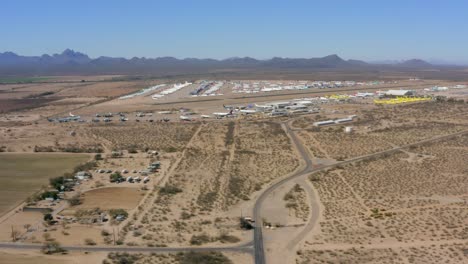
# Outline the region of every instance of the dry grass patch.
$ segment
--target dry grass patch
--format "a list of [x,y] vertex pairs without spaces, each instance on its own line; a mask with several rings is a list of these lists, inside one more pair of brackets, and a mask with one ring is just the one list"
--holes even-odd
[[86,210],[87,209],[99,208],[103,210],[113,209],[118,208],[129,210],[135,208],[138,204],[142,197],[141,192],[138,188],[116,187],[111,187],[107,188],[101,188],[88,191],[82,194],[82,203],[72,208],[77,210],[82,209]]
[[173,152],[182,150],[191,138],[200,124],[192,123],[155,123],[151,124],[143,123],[141,124],[133,124],[130,126],[120,124],[108,125],[97,125],[90,128],[91,132],[96,136],[105,140],[109,144],[109,148],[114,149],[125,149],[136,148],[142,150],[147,148],[152,149],[161,150],[165,152]]

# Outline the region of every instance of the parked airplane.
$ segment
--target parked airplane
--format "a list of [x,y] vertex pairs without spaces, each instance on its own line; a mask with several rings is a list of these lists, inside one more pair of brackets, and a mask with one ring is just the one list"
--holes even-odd
[[224,117],[230,114],[227,112],[216,112],[212,114],[215,115],[217,117]]
[[356,95],[356,97],[367,97],[374,96],[374,93],[364,92],[365,93],[358,92]]
[[217,117],[225,117],[231,115],[232,115],[233,111],[233,110],[228,111],[230,112],[216,112],[212,114],[215,115]]
[[191,121],[192,119],[190,117],[181,115],[180,118],[182,121]]
[[257,113],[257,111],[252,109],[244,109],[240,110],[240,113],[247,114],[253,114]]

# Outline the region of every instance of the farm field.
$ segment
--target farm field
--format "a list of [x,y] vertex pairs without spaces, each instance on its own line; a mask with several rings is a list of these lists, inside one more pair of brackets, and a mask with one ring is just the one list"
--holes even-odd
[[88,160],[90,156],[83,154],[36,154],[14,153],[2,153],[0,156],[0,186],[1,190],[0,195],[0,215],[1,215],[12,209],[22,201],[35,192],[39,190],[42,186],[47,186],[49,178],[59,176],[65,172],[71,172],[75,166]]
[[[254,252],[258,241],[252,240],[253,230],[240,228],[240,216],[254,217],[259,225],[263,223],[265,254],[269,263],[319,263],[349,260],[357,262],[384,263],[388,260],[410,262],[422,253],[426,262],[458,260],[466,235],[462,219],[466,218],[466,168],[459,167],[466,158],[466,136],[426,145],[409,148],[396,153],[338,167],[330,171],[317,174],[310,180],[305,172],[337,162],[468,129],[468,105],[457,100],[439,100],[403,105],[376,106],[369,98],[352,98],[348,101],[323,101],[311,99],[310,112],[289,112],[288,116],[276,117],[267,113],[245,114],[238,109],[284,100],[293,106],[303,96],[321,97],[336,94],[341,89],[300,91],[240,96],[234,94],[229,86],[222,87],[224,95],[206,98],[190,97],[189,92],[196,88],[196,83],[160,100],[153,100],[150,93],[123,100],[115,98],[161,82],[172,85],[175,80],[124,80],[117,81],[7,84],[0,86],[0,98],[11,100],[45,100],[43,106],[12,111],[0,115],[0,150],[12,154],[43,158],[40,164],[53,163],[43,157],[66,156],[65,152],[83,152],[83,161],[93,158],[93,165],[88,169],[93,178],[70,182],[71,189],[66,190],[62,201],[36,201],[37,206],[51,208],[55,221],[44,221],[42,212],[16,210],[5,216],[0,234],[1,241],[12,241],[13,230],[20,232],[15,242],[40,244],[55,241],[67,246],[105,246],[162,248],[195,247],[226,247]],[[135,263],[185,263],[183,254],[135,254],[127,257],[135,258]],[[38,177],[41,181],[22,184],[28,191],[25,197],[47,183],[49,178],[62,175],[65,170],[58,167]],[[221,255],[212,255],[228,263],[252,263],[252,255],[223,251]],[[356,115],[352,122],[314,128],[313,122],[346,117]],[[101,263],[106,256],[109,263],[119,263],[120,255],[106,252],[92,263]],[[80,115],[81,121],[59,122],[48,117],[67,117]],[[235,107],[237,115],[226,117],[213,114]],[[67,161],[60,164],[71,170],[78,162]],[[16,166],[31,167],[32,161],[22,161]],[[344,133],[344,126],[353,126],[353,133]],[[419,90],[430,82],[413,83]],[[292,141],[310,150],[309,156]],[[103,118],[108,112],[112,112],[112,122]],[[188,115],[192,121],[181,121],[181,115]],[[159,164],[160,168],[148,170],[150,164]],[[0,166],[4,174],[14,169]],[[32,258],[26,255],[25,264]],[[271,190],[278,182],[280,187]]]

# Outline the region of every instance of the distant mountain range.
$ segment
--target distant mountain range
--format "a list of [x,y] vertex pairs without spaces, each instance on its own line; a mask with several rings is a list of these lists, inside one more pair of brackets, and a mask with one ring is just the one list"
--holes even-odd
[[164,74],[208,72],[219,70],[250,70],[254,69],[265,70],[298,69],[304,70],[325,69],[362,69],[380,67],[389,67],[415,69],[433,69],[437,67],[423,60],[415,59],[400,62],[375,64],[357,60],[345,60],[336,55],[331,55],[320,58],[285,58],[275,57],[271,59],[261,60],[248,57],[241,58],[237,57],[222,60],[189,58],[179,59],[172,57],[144,58],[135,57],[130,59],[109,57],[100,57],[93,59],[87,55],[70,49],[67,49],[60,54],[36,56],[23,56],[10,52],[0,53],[0,75],[22,75],[26,74],[41,75],[80,74]]

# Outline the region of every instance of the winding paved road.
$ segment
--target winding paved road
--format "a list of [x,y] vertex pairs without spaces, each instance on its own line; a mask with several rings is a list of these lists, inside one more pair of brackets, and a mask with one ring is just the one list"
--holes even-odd
[[[267,199],[268,195],[285,183],[300,177],[304,177],[312,173],[351,163],[386,154],[397,152],[405,148],[418,145],[437,141],[461,135],[468,133],[468,130],[458,132],[433,138],[402,146],[397,146],[391,149],[386,150],[334,163],[316,168],[313,168],[312,163],[307,150],[289,126],[289,123],[283,123],[284,127],[301,157],[305,162],[305,166],[299,171],[274,183],[262,192],[257,199],[254,206],[253,217],[258,224],[254,229],[254,234],[253,241],[238,245],[223,247],[143,247],[111,246],[107,247],[97,246],[63,246],[64,249],[72,251],[107,252],[151,252],[158,253],[195,251],[223,251],[238,252],[254,254],[256,264],[262,264],[266,263],[265,256],[261,220],[261,210],[263,205]],[[302,241],[309,231],[313,229],[318,220],[312,217],[304,227],[302,232],[288,243],[288,248],[291,248]],[[0,248],[7,249],[14,249],[37,250],[41,249],[42,244],[31,244],[18,242],[14,243],[2,242]],[[311,204],[311,211],[312,215],[318,215],[318,206]]]
[[[441,140],[461,135],[468,133],[468,130],[466,130],[450,134],[431,138],[402,146],[397,146],[391,149],[386,150],[361,156],[319,167],[314,169],[311,161],[309,157],[308,152],[292,130],[288,123],[284,123],[286,131],[292,140],[294,146],[298,151],[302,159],[305,160],[306,164],[304,168],[290,176],[275,183],[266,189],[257,199],[254,208],[253,216],[257,225],[254,230],[254,238],[255,260],[256,264],[266,264],[264,245],[263,241],[261,211],[262,206],[269,194],[282,185],[297,178],[308,175],[312,173],[317,172],[335,167],[340,166],[374,157],[393,153],[409,147]],[[292,248],[302,240],[314,227],[318,220],[318,218],[312,217],[305,226],[302,232],[290,241],[287,248]],[[312,216],[318,216],[318,205],[314,206],[312,203],[311,210]]]
[[277,182],[272,185],[261,194],[257,199],[254,206],[253,217],[255,221],[256,225],[254,231],[255,264],[262,264],[266,263],[263,245],[262,222],[261,216],[260,214],[262,205],[270,194],[277,188],[295,178],[306,175],[313,170],[311,159],[309,157],[308,152],[300,141],[295,134],[291,132],[291,129],[287,123],[284,123],[284,127],[286,130],[287,134],[289,134],[292,141],[300,156],[305,162],[304,168],[288,177],[281,180]]

